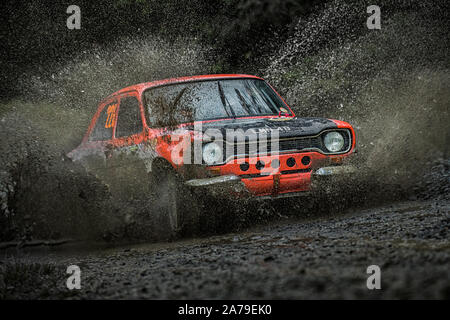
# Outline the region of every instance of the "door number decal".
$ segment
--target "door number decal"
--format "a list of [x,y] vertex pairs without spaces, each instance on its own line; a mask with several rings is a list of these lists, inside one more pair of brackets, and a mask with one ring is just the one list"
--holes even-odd
[[116,117],[117,104],[113,104],[109,106],[108,105],[107,114],[107,119],[105,124],[105,128],[110,128],[114,126],[114,122]]

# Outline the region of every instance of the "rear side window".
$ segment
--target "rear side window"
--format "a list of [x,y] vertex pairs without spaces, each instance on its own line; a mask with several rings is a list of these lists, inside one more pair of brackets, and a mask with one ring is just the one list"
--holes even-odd
[[116,137],[124,137],[139,133],[143,131],[143,126],[140,111],[138,100],[135,96],[130,96],[126,97],[120,99],[120,108],[117,122],[116,133]]
[[116,117],[117,109],[118,105],[116,101],[105,106],[97,119],[97,121],[89,137],[89,141],[101,141],[108,140],[112,139],[114,124]]

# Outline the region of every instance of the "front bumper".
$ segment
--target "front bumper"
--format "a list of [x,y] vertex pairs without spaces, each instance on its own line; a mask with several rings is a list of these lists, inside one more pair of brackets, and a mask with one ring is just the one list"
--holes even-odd
[[186,186],[202,191],[200,192],[206,191],[210,196],[217,197],[237,198],[242,197],[247,197],[251,196],[251,194],[246,187],[240,176],[234,175],[224,175],[215,177],[199,179],[192,179],[185,182]]
[[[309,191],[313,191],[318,188],[323,184],[330,184],[330,179],[328,178],[352,174],[356,172],[356,167],[348,165],[321,167],[311,172],[281,175],[277,177],[269,175],[258,178],[254,178],[250,180],[237,175],[226,175],[208,178],[198,179],[192,179],[185,182],[186,185],[192,188],[206,191],[210,195],[215,197],[238,198],[246,198],[250,197],[263,198],[273,198],[290,197],[300,195],[307,195]],[[258,180],[266,182],[269,180],[273,181],[272,189],[260,194],[255,194],[249,191],[247,186],[249,183],[254,184],[258,184]],[[280,181],[281,178],[291,182],[298,180],[302,186],[301,191],[297,188],[285,190],[281,192],[276,192],[276,180]]]
[[344,165],[346,166],[336,166],[324,167],[317,169],[314,173],[315,176],[320,176],[318,177],[327,176],[333,176],[345,174],[351,174],[356,172],[356,168],[354,166],[348,165]]

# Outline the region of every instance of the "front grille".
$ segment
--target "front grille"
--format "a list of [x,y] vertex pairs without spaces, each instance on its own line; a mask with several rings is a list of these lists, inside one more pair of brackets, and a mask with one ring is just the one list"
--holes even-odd
[[[269,154],[277,152],[281,153],[290,151],[294,152],[298,152],[312,150],[317,150],[326,154],[330,153],[325,147],[323,143],[323,134],[329,131],[326,131],[316,136],[287,138],[278,140],[278,146],[270,141],[258,142],[252,141],[254,142],[237,143],[233,144],[227,143],[223,143],[223,153],[226,157],[227,162],[230,158],[255,156],[265,154]],[[344,146],[341,152],[337,153],[345,153],[351,148],[350,132],[347,130],[331,130],[334,131],[339,131],[343,133],[344,139]]]
[[315,137],[297,138],[286,140],[280,140],[279,143],[279,151],[302,150],[307,149],[311,149],[313,148],[322,150],[324,147],[323,148],[322,140],[320,136]]

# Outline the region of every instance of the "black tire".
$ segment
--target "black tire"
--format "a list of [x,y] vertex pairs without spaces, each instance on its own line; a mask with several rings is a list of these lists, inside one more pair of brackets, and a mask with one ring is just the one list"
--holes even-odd
[[187,236],[195,234],[197,230],[200,213],[200,208],[197,200],[190,191],[183,183],[175,171],[169,168],[157,168],[153,174],[152,180],[154,193],[154,202],[153,209],[156,222],[155,228],[162,239],[167,240],[173,240],[183,236]]

